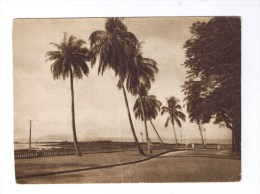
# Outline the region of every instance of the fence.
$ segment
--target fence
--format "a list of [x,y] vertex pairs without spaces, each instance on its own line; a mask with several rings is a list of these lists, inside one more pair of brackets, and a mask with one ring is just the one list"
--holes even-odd
[[[15,151],[14,156],[15,154],[15,159],[22,158],[29,158],[38,157],[55,156],[73,155],[77,154],[76,153],[76,151],[72,150],[46,150],[34,151],[34,150],[30,152],[22,151]],[[122,151],[126,151],[135,150],[135,148],[127,148],[121,149],[123,148],[119,149],[104,149],[86,150],[81,150],[81,153],[84,154],[101,153],[118,152]]]
[[[60,149],[62,150],[57,149],[59,150],[31,150],[31,152],[26,151],[24,150],[21,151],[16,149],[14,153],[15,159],[30,158],[41,157],[54,156],[75,155],[76,155],[76,151],[74,150]],[[133,151],[137,150],[137,148],[135,147],[120,147],[122,148],[117,148],[97,149],[82,149],[80,150],[82,154],[106,153],[116,152]],[[179,149],[193,149],[191,148],[199,149],[204,148],[202,144],[191,144],[185,145],[187,144],[183,144],[176,147]],[[209,144],[205,147],[208,149],[218,149],[220,145],[220,149],[230,149],[232,145],[228,144],[221,144],[223,145],[215,144]],[[157,144],[156,145],[152,145],[151,148],[153,150],[157,150],[164,149],[163,145]],[[166,149],[175,149],[176,145],[172,144],[165,144]],[[147,148],[144,144],[140,146],[143,150],[147,150]]]
[[230,144],[207,144],[206,143],[205,148],[203,144],[189,144],[188,143],[187,148],[202,149],[206,149],[204,148],[209,149],[231,149],[232,145]]

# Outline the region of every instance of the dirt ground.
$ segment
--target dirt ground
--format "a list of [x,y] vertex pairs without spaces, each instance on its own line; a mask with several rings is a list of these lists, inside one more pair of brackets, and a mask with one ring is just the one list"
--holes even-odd
[[[168,153],[144,162],[121,166],[70,173],[39,177],[17,179],[17,183],[100,183],[133,183],[148,182],[152,183],[157,182],[222,182],[239,181],[241,177],[241,160],[230,155],[230,151],[202,150],[192,150],[190,151],[184,151]],[[82,157],[72,156],[52,157],[16,160],[16,171],[17,175],[32,174],[45,172],[71,169],[75,168],[94,167],[106,164],[106,165],[132,161],[143,159],[145,157],[139,155],[135,152],[119,152],[117,153],[95,154],[82,155]]]

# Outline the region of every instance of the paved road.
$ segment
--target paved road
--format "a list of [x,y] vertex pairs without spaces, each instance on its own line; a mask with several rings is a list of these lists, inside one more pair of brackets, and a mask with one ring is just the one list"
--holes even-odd
[[157,158],[152,159],[148,161],[134,164],[103,169],[73,173],[48,176],[44,177],[21,179],[17,181],[20,183],[116,183],[139,182],[209,182],[238,181],[240,180],[241,165],[241,161],[227,157],[217,153],[200,152],[194,153],[194,151],[185,151],[181,152],[174,152],[165,154]]

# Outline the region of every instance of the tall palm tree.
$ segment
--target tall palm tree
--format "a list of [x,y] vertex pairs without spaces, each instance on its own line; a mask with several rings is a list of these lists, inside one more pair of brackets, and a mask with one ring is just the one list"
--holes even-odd
[[[145,122],[145,119],[149,120],[161,143],[164,148],[166,149],[166,148],[161,138],[152,121],[152,119],[155,119],[158,114],[159,111],[160,113],[160,108],[162,104],[159,100],[157,100],[156,96],[152,95],[147,95],[147,92],[144,87],[140,87],[142,92],[141,98],[139,97],[136,101],[134,105],[133,110],[135,113],[135,117]],[[143,114],[142,103],[143,105],[145,114]]]
[[[138,94],[140,99],[142,98],[142,94],[141,87],[142,85],[144,90],[149,90],[151,86],[151,81],[152,83],[155,79],[155,74],[158,73],[157,63],[153,59],[147,58],[143,58],[142,54],[141,49],[142,42],[134,46],[133,45],[132,54],[131,52],[128,62],[129,60],[130,67],[128,75],[126,79],[126,86],[127,88],[134,96]],[[147,126],[147,121],[144,109],[145,109],[144,105],[142,101],[141,101],[140,105],[142,112],[144,120],[145,134],[146,132],[147,147],[148,153],[151,154],[151,149],[150,142],[151,142],[149,138]]]
[[75,116],[74,105],[74,95],[73,82],[73,78],[82,79],[83,75],[88,75],[89,69],[86,62],[89,60],[89,49],[84,46],[85,42],[84,40],[75,38],[74,36],[70,36],[68,40],[66,38],[66,34],[65,32],[63,40],[60,44],[50,43],[58,49],[54,51],[50,51],[46,53],[46,60],[54,61],[51,66],[51,70],[54,79],[59,79],[61,76],[65,81],[65,78],[70,77],[71,100],[72,125],[73,137],[74,143],[78,157],[82,155],[79,149],[76,132]]
[[176,145],[177,147],[178,143],[175,128],[174,126],[175,122],[177,123],[179,127],[181,127],[181,123],[180,118],[182,121],[186,121],[186,117],[184,113],[182,112],[181,111],[182,108],[181,107],[178,103],[180,101],[176,98],[174,97],[170,97],[172,98],[167,99],[167,106],[163,106],[162,109],[161,114],[167,113],[169,114],[166,121],[165,126],[165,127],[169,127],[168,126],[169,121],[171,121],[173,128],[175,137]]
[[119,78],[118,85],[117,83],[118,88],[123,90],[123,93],[127,110],[128,116],[129,121],[132,133],[138,150],[141,155],[145,155],[139,144],[136,135],[132,121],[130,110],[124,84],[125,80],[129,74],[129,70],[131,67],[129,62],[129,56],[131,55],[133,47],[139,42],[133,33],[127,31],[127,27],[123,22],[123,18],[107,18],[105,25],[105,31],[98,30],[93,32],[90,36],[89,39],[91,43],[91,47],[92,65],[96,63],[97,56],[99,59],[98,74],[103,74],[106,68],[110,68],[114,70],[116,76],[120,77]]

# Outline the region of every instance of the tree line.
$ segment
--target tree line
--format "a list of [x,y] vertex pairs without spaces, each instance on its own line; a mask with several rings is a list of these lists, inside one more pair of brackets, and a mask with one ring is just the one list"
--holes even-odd
[[184,100],[189,114],[190,121],[198,124],[201,130],[201,124],[207,123],[213,118],[216,124],[224,125],[232,131],[232,151],[237,154],[241,154],[241,22],[240,17],[215,17],[206,22],[196,22],[189,28],[193,38],[186,41],[184,45],[186,58],[184,65],[188,70],[186,80],[183,86],[183,90],[186,96]]
[[[181,128],[181,120],[185,121],[186,118],[178,99],[174,97],[167,98],[167,105],[161,108],[162,104],[154,95],[150,95],[149,92],[152,84],[155,80],[155,76],[159,71],[156,61],[150,58],[143,57],[142,48],[142,44],[132,32],[128,31],[127,27],[124,23],[122,18],[107,18],[105,24],[105,30],[99,30],[92,32],[89,38],[90,44],[90,48],[86,48],[86,42],[73,36],[69,36],[65,33],[62,42],[58,44],[50,43],[56,47],[56,50],[47,52],[46,59],[52,61],[51,70],[54,79],[63,79],[70,78],[71,96],[72,129],[75,148],[78,155],[81,155],[78,143],[76,131],[74,104],[74,93],[73,84],[74,78],[81,79],[89,74],[89,66],[98,65],[98,74],[102,76],[106,69],[112,69],[118,78],[117,86],[123,93],[129,121],[131,131],[139,153],[145,155],[138,141],[131,116],[130,108],[127,97],[127,92],[137,97],[133,110],[136,118],[142,120],[144,125],[148,154],[151,154],[151,142],[149,138],[147,127],[148,120],[156,133],[161,143],[164,144],[152,121],[161,112],[162,115],[166,113],[169,114],[164,127],[167,127],[170,121],[173,127],[175,137],[176,145],[178,144],[175,128],[175,122]],[[185,100],[190,120],[202,124],[209,121],[205,119],[205,115],[212,117],[213,113],[217,115],[216,120],[217,123],[230,119],[230,113],[225,109],[218,107],[221,111],[206,110],[204,106],[205,102],[201,103],[198,99],[202,99],[201,95],[205,93],[206,89],[210,93],[219,93],[218,90],[220,83],[214,83],[222,79],[217,74],[218,71],[209,72],[201,77],[202,73],[198,69],[198,62],[194,62],[195,58],[196,48],[202,50],[199,56],[208,52],[208,48],[215,50],[209,46],[203,47],[203,44],[207,45],[208,40],[195,46],[196,39],[201,38],[199,26],[203,26],[207,23],[195,23],[191,28],[191,33],[194,34],[194,38],[187,41],[184,46],[186,49],[186,57],[185,66],[189,68],[187,80],[183,86],[186,97]],[[202,82],[196,79],[207,79],[202,81],[208,84],[202,87],[201,83],[199,87],[197,85]],[[208,101],[214,100],[214,96],[208,99],[209,95],[206,95]],[[212,69],[212,68],[203,63],[203,67]],[[222,63],[217,69],[223,68]],[[226,122],[228,128],[230,122]],[[213,106],[214,103],[207,102]],[[203,30],[213,30],[209,28]],[[211,41],[211,45],[216,43]],[[208,70],[202,70],[203,73]]]

